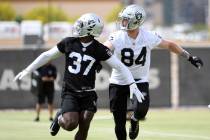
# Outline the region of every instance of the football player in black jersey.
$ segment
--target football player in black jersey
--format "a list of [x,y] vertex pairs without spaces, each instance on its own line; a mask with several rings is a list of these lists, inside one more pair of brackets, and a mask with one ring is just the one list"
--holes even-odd
[[14,80],[21,80],[22,78],[46,63],[64,54],[66,63],[65,66],[64,83],[63,81],[62,98],[61,109],[57,112],[56,116],[51,125],[50,130],[52,136],[56,135],[60,128],[60,126],[67,131],[71,131],[78,127],[79,128],[75,136],[75,140],[86,140],[88,133],[90,123],[96,111],[97,107],[96,108],[97,96],[95,90],[95,79],[97,67],[100,61],[104,61],[113,68],[124,73],[122,77],[123,80],[130,84],[130,91],[131,95],[135,95],[140,103],[144,98],[143,94],[139,91],[130,72],[111,52],[108,48],[93,38],[101,34],[103,27],[102,20],[98,16],[93,13],[88,13],[81,16],[75,23],[73,27],[73,37],[68,37],[64,39],[51,49],[43,53],[37,58],[26,68],[17,75]]

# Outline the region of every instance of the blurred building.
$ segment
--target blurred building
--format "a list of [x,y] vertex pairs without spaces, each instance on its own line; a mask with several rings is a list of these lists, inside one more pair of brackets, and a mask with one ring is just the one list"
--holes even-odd
[[[52,6],[57,7],[66,13],[67,16],[71,18],[79,17],[80,15],[88,12],[92,12],[96,13],[100,16],[105,20],[109,14],[121,4],[121,3],[125,5],[134,4],[138,4],[143,6],[146,11],[147,15],[146,21],[144,25],[146,28],[153,29],[157,27],[163,28],[159,32],[164,34],[168,37],[175,38],[173,37],[186,38],[181,35],[175,35],[171,27],[175,24],[182,24],[180,28],[185,28],[183,25],[201,24],[210,25],[210,7],[208,2],[209,0],[38,0],[34,1],[30,0],[4,0],[4,2],[9,2],[14,8],[18,15],[24,15],[30,11],[34,8],[39,7],[48,7]],[[22,29],[21,31],[20,25],[13,21],[10,23],[0,23],[0,46],[22,46],[24,40],[21,35]],[[43,39],[47,47],[48,46],[52,46],[59,40],[65,36],[70,35],[71,31],[71,25],[67,25],[70,23],[61,22],[57,23],[48,23],[50,24],[43,25]],[[101,36],[100,35],[100,40],[103,40],[107,38],[108,34],[116,28],[116,23],[106,24],[104,30]],[[196,40],[194,36],[198,36],[199,40],[207,40],[209,37],[208,31],[205,30],[203,34],[201,31],[200,35],[196,32],[190,37],[190,35],[183,35],[192,38],[190,40]],[[164,26],[170,26],[165,28]],[[34,40],[34,38],[31,39]]]
[[147,20],[151,20],[155,25],[170,25],[184,23],[198,24],[203,24],[208,23],[208,0],[38,0],[34,1],[30,0],[8,0],[13,6],[19,15],[23,15],[29,11],[33,8],[41,6],[54,6],[58,7],[64,11],[65,11],[67,15],[71,17],[71,16],[75,17],[87,12],[94,12],[101,16],[105,18],[111,10],[119,4],[122,3],[125,5],[133,4],[134,3],[142,5],[145,7],[147,14]]
[[[208,0],[171,0],[173,5],[173,13],[172,18],[173,23],[186,23],[199,24],[203,24],[207,23],[207,20],[206,20],[208,16],[207,12],[208,10]],[[168,0],[164,0],[166,1]]]
[[208,23],[208,15],[209,11],[208,6],[208,1],[210,0],[122,0],[123,3],[127,4],[136,3],[144,6],[147,12],[147,17],[148,19],[152,19],[154,24],[163,25],[169,25],[186,23],[195,24],[204,24]]

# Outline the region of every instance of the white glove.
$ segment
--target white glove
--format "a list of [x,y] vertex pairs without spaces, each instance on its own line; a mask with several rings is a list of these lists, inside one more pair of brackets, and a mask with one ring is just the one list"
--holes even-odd
[[15,76],[14,81],[20,80],[31,72],[28,72],[30,71],[24,70],[22,71]]
[[133,83],[129,86],[130,90],[130,99],[133,99],[133,93],[135,95],[138,101],[138,102],[142,103],[142,100],[144,100],[144,96],[139,90],[136,84],[137,83]]

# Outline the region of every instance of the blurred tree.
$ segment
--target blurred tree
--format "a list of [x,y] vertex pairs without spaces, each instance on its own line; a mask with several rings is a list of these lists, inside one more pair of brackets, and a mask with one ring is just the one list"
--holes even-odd
[[21,23],[23,19],[23,16],[22,15],[18,15],[15,17],[15,21],[19,23]]
[[44,23],[47,23],[53,21],[67,21],[68,19],[67,15],[61,10],[58,8],[51,6],[47,6],[49,7],[38,7],[33,9],[26,14],[24,19],[33,20],[40,20]]
[[0,21],[8,21],[15,20],[16,14],[15,10],[13,8],[10,3],[6,3],[2,2],[4,3],[0,3]]
[[124,6],[121,4],[118,5],[111,10],[107,16],[106,19],[107,22],[113,22],[117,20],[118,18],[118,13],[122,10]]
[[68,18],[68,22],[70,23],[74,23],[80,16],[79,15],[77,16],[72,16]]

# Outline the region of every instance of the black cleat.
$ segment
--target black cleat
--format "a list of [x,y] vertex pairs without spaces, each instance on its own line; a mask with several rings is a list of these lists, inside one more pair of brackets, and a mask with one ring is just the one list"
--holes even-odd
[[39,117],[37,117],[33,120],[36,122],[39,122],[40,121]]
[[55,117],[51,124],[50,128],[50,132],[52,136],[55,136],[58,132],[60,128],[60,125],[58,123],[58,118],[61,113],[61,110],[57,110],[59,111],[57,112]]
[[137,139],[135,138],[138,136],[139,130],[139,122],[137,121],[135,121],[131,119],[131,125],[129,129],[129,136],[131,140]]
[[52,123],[53,119],[52,116],[51,118],[50,116],[49,121],[51,121]]

